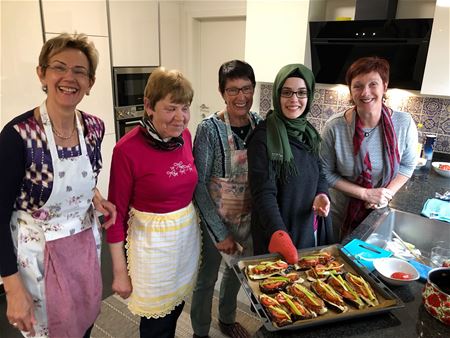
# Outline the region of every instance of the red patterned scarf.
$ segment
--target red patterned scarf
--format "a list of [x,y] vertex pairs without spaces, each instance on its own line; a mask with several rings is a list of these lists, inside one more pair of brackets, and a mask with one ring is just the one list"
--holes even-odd
[[[355,132],[353,138],[353,153],[355,157],[355,174],[358,175],[354,183],[365,188],[371,188],[386,187],[397,174],[399,167],[400,159],[397,140],[389,109],[383,103],[381,114],[380,124],[382,128],[382,139],[384,151],[383,158],[383,175],[380,183],[375,186],[372,180],[372,166],[367,146],[368,141],[364,135],[362,123],[357,113],[355,115]],[[354,198],[350,198],[345,219],[342,226],[341,239],[347,235],[359,225],[368,215],[373,210],[365,208],[365,201]]]

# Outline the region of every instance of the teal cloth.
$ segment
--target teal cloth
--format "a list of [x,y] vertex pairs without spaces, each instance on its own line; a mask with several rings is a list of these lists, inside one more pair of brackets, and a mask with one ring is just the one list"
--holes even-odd
[[421,214],[431,219],[435,219],[443,221],[450,223],[450,202],[437,199],[433,198],[434,199],[428,199],[425,203]]

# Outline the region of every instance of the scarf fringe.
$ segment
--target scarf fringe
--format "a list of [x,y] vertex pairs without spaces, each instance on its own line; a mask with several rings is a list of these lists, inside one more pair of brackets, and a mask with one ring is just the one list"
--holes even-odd
[[274,160],[272,161],[275,174],[281,181],[283,183],[287,183],[289,179],[290,176],[297,176],[298,174],[298,170],[294,162],[292,161],[288,162],[280,160]]

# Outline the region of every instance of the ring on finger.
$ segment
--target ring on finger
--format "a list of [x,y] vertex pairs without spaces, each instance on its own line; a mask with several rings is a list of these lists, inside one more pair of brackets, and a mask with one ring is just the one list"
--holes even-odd
[[12,323],[11,325],[15,327],[19,326],[18,325],[18,323]]

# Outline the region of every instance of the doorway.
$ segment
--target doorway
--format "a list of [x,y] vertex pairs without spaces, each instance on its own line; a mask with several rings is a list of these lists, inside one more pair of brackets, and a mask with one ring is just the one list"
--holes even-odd
[[195,91],[195,95],[191,110],[191,115],[190,130],[194,136],[198,124],[206,117],[215,112],[223,109],[225,105],[218,89],[218,72],[220,65],[224,62],[234,59],[244,60],[245,54],[245,27],[246,23],[244,15],[239,17],[211,18],[205,18],[195,19],[195,28],[193,32],[194,57],[193,58],[193,71]]

